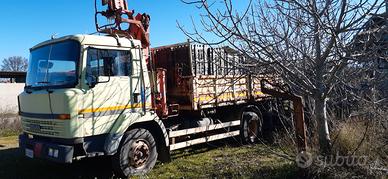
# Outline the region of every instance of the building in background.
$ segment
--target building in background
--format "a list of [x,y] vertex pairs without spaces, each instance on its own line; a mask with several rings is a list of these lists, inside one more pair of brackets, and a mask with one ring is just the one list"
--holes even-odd
[[377,98],[388,98],[388,8],[387,12],[382,14],[375,14],[370,17],[363,27],[354,40],[353,47],[354,53],[353,55],[357,60],[359,64],[362,64],[362,67],[367,69],[367,72],[364,77],[359,77],[364,79],[369,83],[363,83],[365,89],[374,90],[378,91],[381,96]]
[[26,72],[14,72],[0,71],[0,82],[3,83],[25,83],[26,79]]

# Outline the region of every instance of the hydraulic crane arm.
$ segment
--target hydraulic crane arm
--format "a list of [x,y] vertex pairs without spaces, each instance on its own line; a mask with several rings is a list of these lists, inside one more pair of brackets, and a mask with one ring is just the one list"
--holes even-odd
[[[106,33],[115,36],[117,35],[135,39],[140,40],[142,43],[143,48],[147,48],[150,46],[149,31],[150,21],[150,17],[147,13],[139,14],[135,15],[134,10],[128,10],[128,4],[126,0],[102,0],[102,6],[107,6],[107,9],[104,11],[98,11],[97,4],[97,0],[95,0],[95,22],[97,31],[101,33]],[[109,24],[103,25],[98,24],[98,16],[101,15],[105,17],[109,20],[113,20],[114,22]],[[130,26],[126,29],[123,27],[126,24]]]
[[[103,11],[99,11],[98,8],[97,0],[95,0],[95,22],[96,28],[98,32],[108,34],[114,37],[125,37],[129,39],[135,39],[141,41],[142,47],[134,47],[142,49],[142,55],[145,60],[147,67],[148,71],[152,72],[156,71],[157,75],[150,77],[152,78],[151,83],[152,103],[157,112],[161,116],[166,116],[167,109],[166,104],[165,84],[164,79],[161,79],[165,73],[162,69],[156,70],[152,63],[150,52],[150,39],[149,35],[150,27],[150,16],[145,13],[135,15],[135,10],[129,10],[127,0],[101,0],[101,5],[107,9]],[[98,20],[99,15],[105,17],[110,23],[103,25],[99,25]],[[143,108],[145,111],[145,103],[143,103]],[[144,80],[142,80],[144,86],[143,89],[145,88]],[[156,83],[158,80],[161,84]]]

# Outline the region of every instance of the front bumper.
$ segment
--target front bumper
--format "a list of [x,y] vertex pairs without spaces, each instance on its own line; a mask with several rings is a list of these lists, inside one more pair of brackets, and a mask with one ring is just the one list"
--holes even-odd
[[54,143],[41,140],[37,139],[31,139],[25,134],[23,134],[19,136],[19,143],[20,149],[24,152],[27,157],[34,158],[38,158],[52,161],[60,163],[72,163],[74,154],[74,146],[71,146]]

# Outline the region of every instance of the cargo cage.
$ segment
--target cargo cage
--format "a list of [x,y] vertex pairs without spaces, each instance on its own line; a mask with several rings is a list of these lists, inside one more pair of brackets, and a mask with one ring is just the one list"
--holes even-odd
[[267,79],[271,81],[277,80],[270,74],[262,75],[251,75],[246,64],[247,58],[230,47],[220,47],[214,48],[210,46],[188,42],[173,45],[154,48],[151,51],[153,64],[155,69],[162,69],[166,70],[166,86],[167,104],[175,104],[179,105],[179,110],[193,111],[210,108],[247,103],[250,101],[256,101],[261,100],[269,96],[262,93],[260,87],[260,79]]

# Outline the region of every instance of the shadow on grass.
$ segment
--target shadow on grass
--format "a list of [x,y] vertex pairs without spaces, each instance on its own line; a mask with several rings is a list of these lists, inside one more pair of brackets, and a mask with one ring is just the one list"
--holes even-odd
[[4,179],[11,178],[112,178],[113,174],[112,175],[111,163],[110,158],[105,157],[101,158],[88,159],[77,161],[72,164],[59,164],[41,160],[34,160],[23,157],[23,152],[16,148],[12,149],[0,150],[0,178]]

